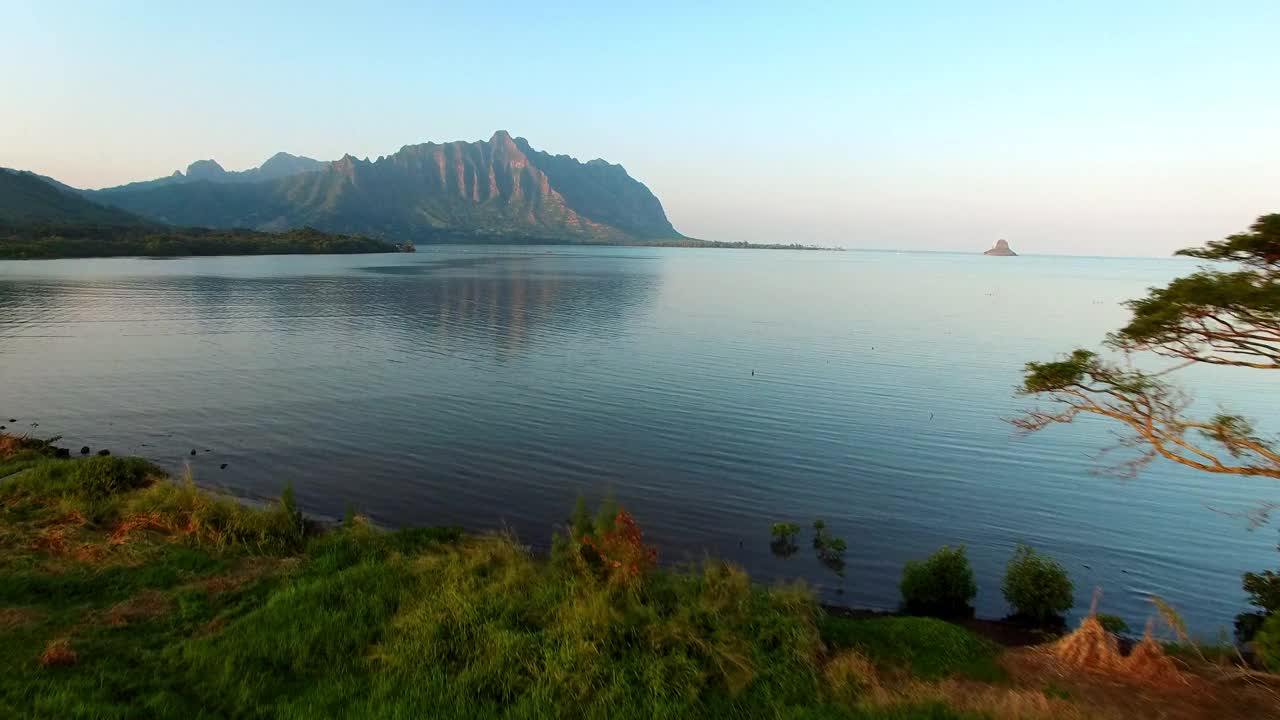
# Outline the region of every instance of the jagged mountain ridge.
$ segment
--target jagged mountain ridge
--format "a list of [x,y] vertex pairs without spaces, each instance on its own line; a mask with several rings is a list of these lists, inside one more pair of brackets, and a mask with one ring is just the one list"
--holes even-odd
[[227,171],[213,159],[198,160],[189,164],[185,173],[177,170],[170,176],[87,192],[91,194],[107,195],[119,192],[128,192],[179,184],[204,181],[222,183],[248,183],[272,180],[308,172],[315,172],[327,168],[327,162],[279,151],[260,166],[241,171]]
[[[499,130],[488,141],[431,143],[404,146],[397,152],[370,162],[347,155],[315,172],[303,172],[257,182],[224,182],[192,180],[147,187],[125,186],[91,193],[96,199],[152,219],[173,224],[277,230],[307,225],[329,231],[421,242],[532,242],[536,241],[622,243],[641,240],[679,238],[654,194],[620,167],[597,159],[584,164],[565,155],[555,156],[533,149],[527,141]],[[199,178],[222,169],[200,165],[194,174]]]

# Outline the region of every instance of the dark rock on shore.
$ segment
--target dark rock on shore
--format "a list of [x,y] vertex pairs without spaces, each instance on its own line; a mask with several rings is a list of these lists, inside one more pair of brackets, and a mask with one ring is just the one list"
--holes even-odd
[[86,455],[90,454],[91,450],[89,446],[83,446],[80,450],[80,454],[85,455]]
[[55,457],[60,458],[70,458],[70,450],[67,448],[55,448]]
[[98,451],[97,455],[100,456],[108,456],[112,453],[107,449],[102,449]]

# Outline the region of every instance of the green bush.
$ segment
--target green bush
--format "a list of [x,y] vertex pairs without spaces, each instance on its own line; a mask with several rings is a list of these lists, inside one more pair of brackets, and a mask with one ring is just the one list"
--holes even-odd
[[970,603],[977,593],[976,582],[963,545],[953,548],[945,545],[924,561],[909,561],[904,568],[900,588],[904,607],[909,613],[942,616],[946,617],[972,614]]
[[1257,632],[1253,639],[1253,647],[1258,660],[1265,668],[1273,672],[1280,672],[1280,614],[1272,614],[1265,621]]
[[1266,614],[1280,613],[1280,575],[1272,571],[1265,571],[1261,573],[1244,573],[1242,587],[1249,596],[1250,604],[1257,606]]
[[1125,620],[1116,615],[1103,613],[1097,613],[1095,617],[1104,629],[1108,632],[1114,635],[1120,635],[1128,633],[1130,629]]
[[1242,586],[1249,598],[1249,603],[1261,610],[1237,614],[1235,621],[1235,630],[1238,641],[1242,643],[1249,642],[1267,620],[1267,618],[1280,612],[1280,575],[1272,571],[1265,571],[1261,573],[1244,573]]
[[1003,594],[1018,616],[1038,624],[1043,624],[1060,617],[1072,607],[1074,587],[1064,567],[1054,560],[1037,553],[1029,545],[1019,544],[1008,564],[1002,587]]

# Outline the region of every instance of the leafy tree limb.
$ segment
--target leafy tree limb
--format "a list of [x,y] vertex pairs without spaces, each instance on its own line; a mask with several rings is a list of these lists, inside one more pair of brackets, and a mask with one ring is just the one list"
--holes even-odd
[[1206,268],[1161,288],[1151,288],[1146,297],[1125,303],[1134,315],[1125,327],[1107,337],[1107,345],[1124,352],[1147,351],[1185,361],[1161,373],[1144,373],[1106,360],[1090,350],[1078,349],[1055,361],[1027,363],[1019,395],[1039,397],[1055,406],[1051,409],[1034,408],[1009,422],[1023,431],[1034,432],[1056,423],[1070,423],[1083,413],[1119,421],[1129,432],[1121,438],[1121,446],[1139,450],[1139,456],[1120,466],[1132,473],[1159,456],[1208,473],[1280,478],[1280,453],[1276,440],[1261,436],[1244,416],[1225,413],[1199,420],[1186,417],[1191,397],[1163,376],[1194,363],[1280,370],[1280,213],[1259,218],[1248,231],[1177,254],[1204,259],[1239,263],[1240,268],[1229,272]]

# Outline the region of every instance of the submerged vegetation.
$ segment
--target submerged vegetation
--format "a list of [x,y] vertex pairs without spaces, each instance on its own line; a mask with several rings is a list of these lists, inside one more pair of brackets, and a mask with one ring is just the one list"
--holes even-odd
[[[537,557],[509,535],[467,535],[455,527],[381,531],[352,511],[340,527],[320,528],[303,518],[287,488],[277,501],[255,508],[198,488],[189,476],[175,481],[144,460],[116,456],[60,459],[51,443],[0,435],[0,717],[531,717],[748,717],[843,718],[1122,717],[1097,703],[1077,705],[1074,690],[1048,686],[1049,671],[1009,672],[1009,652],[957,625],[926,617],[846,618],[828,615],[803,586],[760,587],[733,565],[710,559],[690,567],[663,568],[634,517],[609,500],[594,515],[581,500],[547,557]],[[774,533],[794,545],[796,527]]]

